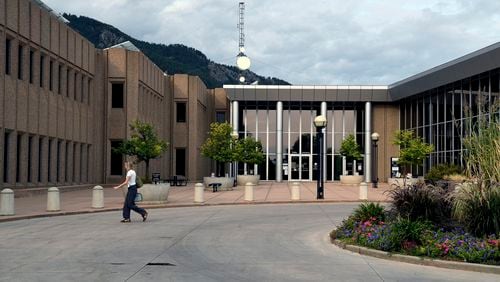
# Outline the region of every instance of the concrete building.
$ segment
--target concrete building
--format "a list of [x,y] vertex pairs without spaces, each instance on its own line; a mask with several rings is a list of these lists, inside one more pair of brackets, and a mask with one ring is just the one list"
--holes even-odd
[[[87,186],[99,183],[114,183],[122,179],[124,158],[111,150],[131,135],[129,124],[136,119],[152,123],[161,137],[170,143],[168,150],[160,159],[151,161],[151,172],[160,172],[162,178],[183,174],[193,182],[215,171],[214,163],[200,155],[200,148],[207,136],[211,121],[229,121],[240,137],[254,136],[263,143],[266,156],[265,163],[251,167],[240,164],[238,170],[257,170],[264,180],[278,181],[297,180],[311,181],[316,179],[319,157],[314,143],[316,132],[312,122],[315,116],[322,114],[328,118],[324,151],[325,180],[336,181],[345,170],[360,172],[370,183],[373,165],[377,166],[377,176],[382,182],[393,174],[391,158],[398,156],[398,149],[391,144],[392,134],[396,129],[410,129],[436,147],[436,151],[426,161],[423,168],[415,168],[413,173],[421,175],[437,163],[462,163],[462,138],[467,136],[465,106],[471,107],[472,116],[479,114],[477,98],[486,101],[489,118],[500,117],[499,109],[491,106],[499,102],[500,68],[500,42],[388,86],[296,86],[228,85],[218,89],[207,89],[199,77],[181,74],[167,75],[129,41],[103,50],[96,49],[91,43],[69,27],[64,19],[38,0],[0,0],[0,135],[0,188],[10,187],[15,189],[54,186]],[[339,154],[341,140],[352,133],[363,150],[364,160],[350,165]],[[372,132],[380,133],[377,164],[372,163],[373,152],[369,137]],[[144,165],[138,167],[139,174],[144,174]]]
[[[160,159],[151,161],[151,172],[160,172],[164,178],[174,174],[186,175],[189,179],[200,179],[211,171],[211,163],[199,155],[199,148],[205,139],[210,123],[216,118],[215,109],[224,114],[227,110],[227,100],[223,92],[208,89],[198,77],[183,75],[168,76],[128,41],[104,50],[96,49],[91,43],[69,27],[64,19],[41,2],[34,0],[0,0],[0,64],[4,67],[0,74],[0,132],[3,137],[0,141],[0,188],[30,188],[52,186],[85,186],[96,183],[115,183],[123,178],[123,156],[115,154],[112,149],[131,135],[129,124],[136,119],[152,124],[161,138],[171,143],[168,150]],[[144,165],[139,165],[138,172],[144,174]]]

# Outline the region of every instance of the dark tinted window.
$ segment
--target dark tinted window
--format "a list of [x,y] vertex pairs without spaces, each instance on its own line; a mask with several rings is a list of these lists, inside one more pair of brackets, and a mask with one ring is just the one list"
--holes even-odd
[[112,86],[112,108],[123,108],[124,104],[124,97],[123,93],[124,91],[124,87],[123,83],[113,83]]
[[186,122],[186,103],[184,102],[178,102],[177,104],[176,102],[177,108],[176,110],[177,122]]

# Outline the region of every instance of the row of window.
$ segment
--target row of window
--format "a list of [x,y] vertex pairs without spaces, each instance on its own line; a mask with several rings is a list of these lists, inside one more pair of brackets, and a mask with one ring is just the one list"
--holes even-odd
[[[90,100],[92,85],[92,79],[84,74],[73,70],[69,67],[57,62],[53,59],[49,59],[48,87],[49,91],[57,91],[58,94],[62,94],[63,88],[63,75],[65,71],[66,84],[65,91],[66,97],[71,98],[82,103],[90,104]],[[17,78],[20,80],[26,80],[24,67],[25,53],[24,49],[28,47],[18,43],[17,53]],[[5,44],[5,74],[12,75],[12,53],[13,49],[12,44],[12,40],[7,38]],[[39,70],[39,86],[42,88],[46,87],[45,84],[45,69],[47,61],[47,55],[40,53]],[[35,50],[29,49],[29,60],[28,79],[30,84],[34,84],[35,66]],[[55,73],[57,70],[57,82],[54,84]],[[70,85],[74,86],[70,89]]]
[[496,69],[440,87],[432,89],[404,100],[400,103],[401,123],[401,128],[412,130],[425,141],[434,145],[435,150],[425,162],[423,168],[414,168],[413,172],[417,171],[420,176],[434,165],[442,163],[454,163],[458,165],[463,165],[462,153],[463,149],[462,139],[468,135],[470,123],[469,118],[474,122],[478,113],[482,111],[487,112],[487,116],[499,114],[492,112],[492,105],[500,102],[500,78],[499,69]]
[[[26,133],[16,132],[5,130],[3,148],[3,183],[20,183],[25,181],[29,183],[87,183],[89,180],[89,175],[90,155],[91,145],[72,141],[42,136],[30,135]],[[15,166],[15,173],[12,180],[10,170]],[[15,145],[15,156],[9,155],[12,154]],[[55,164],[55,170],[52,168]],[[22,179],[24,175],[26,179]]]

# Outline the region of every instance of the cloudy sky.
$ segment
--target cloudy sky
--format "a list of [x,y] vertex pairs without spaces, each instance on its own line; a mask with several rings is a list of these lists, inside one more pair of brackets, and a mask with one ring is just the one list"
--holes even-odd
[[[500,41],[500,1],[496,0],[382,0],[313,0],[247,0],[245,16],[246,53],[252,60],[251,70],[261,75],[278,77],[294,84],[334,85],[339,84],[390,84],[414,74]],[[179,43],[198,49],[214,61],[234,66],[238,47],[237,13],[239,1],[224,0],[42,0],[56,11],[88,16],[110,24],[136,38],[151,42],[168,44]]]

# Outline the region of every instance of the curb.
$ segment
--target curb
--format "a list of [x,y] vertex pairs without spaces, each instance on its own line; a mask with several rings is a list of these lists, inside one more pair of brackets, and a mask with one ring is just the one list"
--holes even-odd
[[421,257],[397,254],[392,253],[368,248],[359,246],[346,244],[337,239],[332,238],[329,234],[331,243],[343,249],[363,255],[389,260],[412,264],[437,267],[457,270],[461,270],[478,272],[496,274],[500,274],[500,266],[478,264],[476,263],[470,263],[454,261],[450,261]]
[[[320,201],[282,201],[254,202],[220,203],[200,203],[178,204],[171,205],[165,204],[143,205],[138,206],[150,209],[172,208],[195,207],[225,206],[255,205],[263,205],[267,204],[271,205],[280,204],[310,204],[333,203],[345,204],[354,203],[359,203],[364,202],[359,200],[346,201],[332,200],[322,200]],[[3,218],[0,215],[0,223],[21,220],[39,218],[72,215],[89,214],[122,210],[122,207],[115,207],[111,208],[91,209],[86,210],[68,211],[48,212],[39,214],[23,215],[16,216],[16,215]],[[388,201],[372,201],[378,203],[385,203]]]

